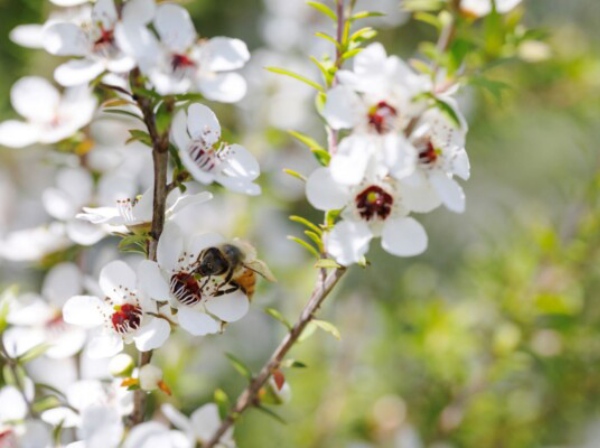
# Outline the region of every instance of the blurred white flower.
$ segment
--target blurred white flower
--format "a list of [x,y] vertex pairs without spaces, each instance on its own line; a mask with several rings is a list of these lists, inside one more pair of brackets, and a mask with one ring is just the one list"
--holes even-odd
[[153,448],[157,447],[164,448],[190,448],[194,446],[193,442],[183,433],[180,431],[170,429],[162,423],[150,421],[138,425],[131,429],[123,445],[123,448]]
[[124,344],[134,342],[138,350],[143,351],[152,350],[161,346],[168,339],[170,332],[170,325],[166,320],[149,315],[148,312],[156,311],[156,307],[138,290],[137,277],[134,271],[123,261],[113,261],[104,267],[100,274],[100,287],[106,296],[104,300],[94,296],[75,296],[69,299],[63,307],[63,317],[66,322],[86,328],[98,330],[89,344],[89,357],[110,357],[122,351]]
[[224,238],[217,233],[207,233],[188,236],[183,234],[180,228],[175,223],[169,223],[165,227],[158,243],[157,262],[143,260],[139,268],[140,282],[146,293],[155,300],[168,301],[171,307],[178,309],[177,316],[180,326],[193,335],[199,336],[215,333],[221,330],[221,322],[232,322],[241,319],[249,310],[249,299],[240,289],[214,297],[216,280],[209,278],[210,283],[201,279],[197,279],[193,273],[199,255],[202,250],[224,243]]
[[[171,404],[162,404],[161,411],[173,425],[185,433],[193,446],[205,443],[211,438],[220,426],[222,421],[219,414],[218,406],[213,403],[209,403],[194,411],[189,418],[184,415],[176,409]],[[231,426],[221,438],[219,443],[215,446],[219,448],[235,448],[235,443],[233,439],[233,429]]]
[[242,146],[237,144],[229,144],[221,141],[221,127],[215,114],[208,107],[194,102],[188,109],[179,111],[174,118],[171,131],[171,137],[178,149],[182,163],[196,180],[204,184],[218,183],[233,191],[254,195],[260,194],[260,187],[254,183],[260,172],[260,168],[254,156]]
[[0,123],[0,145],[17,148],[28,146],[37,143],[47,144],[56,143],[71,136],[78,130],[90,122],[95,111],[97,103],[95,98],[88,89],[83,87],[67,89],[62,96],[55,87],[43,78],[30,76],[22,78],[14,84],[11,90],[11,102],[14,108],[27,121],[10,120]]
[[55,222],[48,225],[28,229],[18,230],[7,234],[0,242],[0,257],[4,258],[11,261],[38,261],[48,254],[65,249],[72,244],[67,237],[64,224],[59,222]]
[[94,4],[89,19],[80,25],[70,22],[51,23],[44,28],[44,48],[51,54],[62,56],[74,56],[82,58],[71,60],[59,66],[54,73],[55,78],[61,85],[70,86],[85,84],[102,74],[106,70],[117,73],[125,73],[135,67],[135,60],[123,52],[116,38],[118,28],[136,28],[150,22],[154,15],[155,7],[154,0],[130,0],[125,3],[122,10],[118,12],[113,0],[99,0]]
[[343,209],[342,218],[326,236],[325,244],[328,252],[342,265],[349,265],[360,261],[367,252],[372,238],[381,236],[382,246],[387,252],[397,256],[414,256],[423,252],[427,246],[427,235],[422,225],[408,215],[409,211],[403,203],[403,199],[401,186],[391,178],[382,179],[369,174],[359,183],[352,185],[342,185],[334,181],[330,168],[318,168],[308,179],[306,187],[307,198],[314,207],[322,211]]
[[495,2],[496,11],[501,14],[504,14],[509,12],[517,6],[523,0],[461,0],[460,5],[460,9],[465,13],[477,17],[482,17],[492,12],[493,4]]

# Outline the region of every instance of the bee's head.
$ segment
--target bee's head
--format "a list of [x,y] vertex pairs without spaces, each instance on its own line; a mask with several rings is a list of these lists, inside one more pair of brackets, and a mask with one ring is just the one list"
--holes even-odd
[[229,262],[221,250],[216,247],[212,247],[204,250],[199,256],[197,272],[202,276],[212,276],[225,274],[229,268]]

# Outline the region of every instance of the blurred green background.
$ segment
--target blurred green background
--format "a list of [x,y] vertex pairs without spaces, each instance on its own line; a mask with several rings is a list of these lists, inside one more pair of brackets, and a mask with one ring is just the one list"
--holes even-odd
[[[322,317],[334,323],[343,335],[340,341],[320,331],[297,347],[291,355],[309,367],[285,371],[294,395],[290,403],[273,409],[288,422],[286,426],[257,411],[250,411],[235,430],[240,448],[301,447],[384,447],[405,448],[428,447],[600,447],[600,166],[598,156],[600,133],[600,6],[599,0],[524,0],[525,25],[546,31],[551,58],[534,63],[514,62],[491,72],[490,76],[511,85],[499,101],[479,90],[467,90],[463,97],[470,126],[467,149],[471,159],[473,177],[465,185],[468,212],[458,216],[442,208],[422,218],[431,239],[425,255],[407,260],[387,256],[374,241],[368,269],[354,267],[322,311]],[[262,308],[272,305],[293,321],[307,298],[316,274],[310,262],[278,263],[276,251],[295,251],[284,237],[273,241],[265,221],[283,222],[292,212],[319,219],[299,197],[290,204],[275,195],[277,169],[265,174],[266,196],[244,202],[239,208],[241,227],[249,231],[281,281],[275,286],[261,284],[251,315],[241,324],[231,326],[223,337],[199,340],[175,339],[158,354],[179,404],[188,413],[210,399],[217,386],[234,398],[245,383],[226,362],[223,352],[230,351],[257,370],[284,334],[284,328],[264,315]],[[50,7],[40,0],[0,0],[0,117],[11,117],[7,93],[17,77],[34,72],[49,76],[56,61],[40,52],[23,50],[5,37],[16,24],[43,21]],[[246,40],[251,50],[265,46],[260,33],[265,7],[261,0],[194,1],[186,2],[202,35],[230,35]],[[310,159],[310,155],[274,128],[253,129],[251,140],[233,107],[223,107],[224,123],[266,161],[275,153]],[[427,26],[412,22],[382,32],[380,37],[390,52],[410,57],[419,41],[435,37]],[[0,160],[15,157],[11,151],[0,150]],[[290,231],[299,235],[302,228],[288,225]]]

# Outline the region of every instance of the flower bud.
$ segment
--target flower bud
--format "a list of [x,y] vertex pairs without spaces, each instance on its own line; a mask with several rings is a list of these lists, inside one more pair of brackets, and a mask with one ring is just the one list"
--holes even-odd
[[133,358],[126,354],[122,353],[113,357],[109,363],[109,373],[114,377],[126,377],[131,376],[135,365]]

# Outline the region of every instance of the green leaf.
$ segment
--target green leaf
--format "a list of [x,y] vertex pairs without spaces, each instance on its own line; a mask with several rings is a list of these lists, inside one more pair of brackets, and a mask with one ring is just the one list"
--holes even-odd
[[440,110],[459,128],[463,125],[462,124],[457,112],[454,108],[447,103],[440,99],[434,97],[435,106]]
[[283,169],[283,172],[304,182],[308,181],[307,180],[307,178],[299,173],[293,170],[289,169],[285,168],[287,169]]
[[135,130],[129,130],[130,136],[130,138],[126,141],[126,145],[134,141],[138,141],[152,148],[153,146],[152,138],[150,136],[147,132],[141,130],[137,130],[133,129]]
[[320,235],[322,234],[322,230],[316,225],[311,222],[305,218],[295,215],[291,215],[289,218],[291,221],[299,223],[303,225],[312,230]]
[[291,359],[288,359],[283,361],[280,365],[281,368],[306,368],[309,367],[305,364],[299,361]]
[[231,353],[225,353],[227,357],[236,371],[246,378],[247,380],[252,381],[252,374],[250,369],[240,360]]
[[320,252],[324,252],[324,248],[320,233],[318,234],[310,230],[305,230],[304,233],[307,236],[316,244],[319,249]]
[[405,0],[402,6],[404,10],[409,11],[437,11],[441,9],[445,5],[446,1],[444,0]]
[[332,323],[322,320],[315,319],[311,321],[317,326],[317,327],[330,334],[334,337],[339,340],[341,339],[341,335],[338,329]]
[[273,308],[266,308],[265,311],[266,313],[283,324],[290,331],[293,327],[291,323],[277,310]]
[[314,266],[317,268],[333,269],[337,269],[341,267],[338,263],[331,259],[321,259],[316,262]]
[[17,358],[19,362],[24,364],[33,360],[44,354],[52,346],[46,343],[41,344],[37,345],[28,350]]
[[9,312],[10,302],[15,298],[17,290],[17,286],[11,286],[4,291],[0,297],[0,334],[6,329],[8,325],[7,318]]
[[333,37],[325,33],[321,32],[315,32],[315,36],[323,39],[329,42],[334,45],[336,49],[341,50],[342,48],[341,44]]
[[331,67],[327,67],[324,63],[320,61],[316,58],[314,56],[310,56],[310,60],[315,64],[322,74],[324,79],[328,86],[329,85],[330,85],[334,75],[331,70]]
[[[4,382],[8,385],[13,386],[17,388],[24,383],[26,377],[26,373],[23,367],[17,364],[12,366],[8,363],[3,366],[3,374]],[[10,363],[14,362],[12,359]]]
[[442,28],[442,24],[439,18],[435,15],[430,13],[424,12],[418,12],[414,14],[414,16],[415,20],[428,24],[434,27],[439,30]]
[[503,93],[508,89],[512,89],[510,85],[500,81],[493,80],[483,77],[474,77],[469,79],[468,84],[481,88],[492,94],[497,101],[501,101]]
[[363,50],[363,48],[357,48],[344,52],[341,56],[341,57],[343,60],[347,60],[353,58]]
[[221,389],[217,389],[214,393],[214,400],[218,407],[219,415],[221,420],[225,420],[229,412],[231,406],[231,402],[226,392]]
[[335,12],[327,6],[321,3],[314,1],[308,1],[307,4],[323,14],[328,17],[335,22],[337,22],[337,16]]
[[51,409],[56,408],[62,405],[61,401],[55,396],[51,395],[47,395],[34,402],[32,405],[34,412],[39,413]]
[[318,327],[317,326],[314,322],[315,321],[310,321],[306,326],[299,337],[298,338],[298,342],[304,342],[314,334]]
[[311,150],[316,149],[326,151],[324,147],[311,137],[299,132],[291,130],[286,131],[293,137],[305,145]]
[[311,254],[317,258],[321,258],[319,253],[313,246],[297,237],[291,236],[286,237],[290,240],[295,242],[304,248],[308,250]]
[[172,108],[172,103],[171,106],[168,102],[162,101],[156,112],[155,117],[156,129],[159,135],[163,135],[168,132],[171,125],[173,114],[169,109]]
[[258,405],[254,407],[259,410],[274,419],[280,423],[287,426],[287,422],[280,416],[268,408],[261,405]]
[[102,111],[111,114],[127,116],[127,117],[136,119],[143,123],[144,123],[143,118],[129,111],[118,109],[105,109]]
[[135,234],[131,235],[127,235],[119,242],[118,247],[119,250],[125,252],[134,252],[139,253],[146,254],[147,248],[147,244],[149,240],[149,235],[145,234]]
[[333,226],[341,213],[341,210],[330,210],[326,212],[325,220],[328,226]]
[[350,41],[353,42],[362,42],[373,38],[377,35],[377,31],[371,27],[365,27],[360,29],[353,33],[350,37]]
[[385,16],[385,14],[381,12],[373,11],[361,11],[352,15],[349,19],[350,23],[351,22],[362,19],[370,18],[381,17]]
[[275,67],[266,67],[266,71],[267,70],[273,73],[279,74],[291,77],[312,87],[322,92],[324,91],[324,87],[311,80],[303,76],[286,69]]

